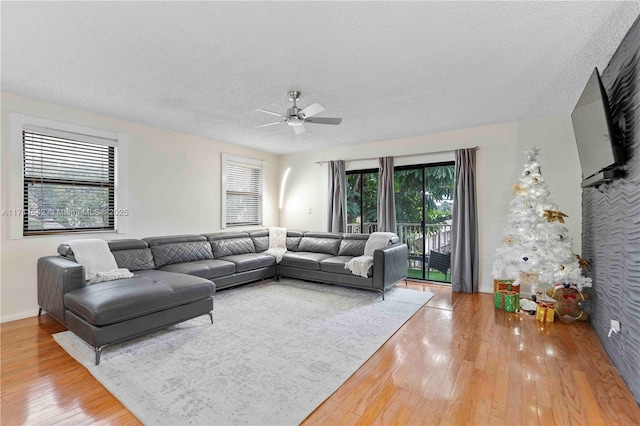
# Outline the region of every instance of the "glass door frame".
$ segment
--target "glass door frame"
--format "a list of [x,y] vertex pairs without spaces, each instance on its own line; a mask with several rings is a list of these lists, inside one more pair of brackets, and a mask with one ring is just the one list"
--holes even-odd
[[[426,194],[428,187],[428,183],[426,177],[426,170],[430,168],[443,167],[453,167],[455,172],[455,161],[441,161],[443,162],[426,163],[398,166],[394,167],[394,179],[396,171],[419,171],[421,184],[421,215],[418,233],[422,236],[421,241],[421,256],[417,253],[413,254],[409,251],[409,256],[407,260],[409,268],[411,260],[421,262],[421,278],[411,277],[413,279],[424,281],[428,280],[445,284],[450,284],[450,281],[444,281],[436,280],[430,277],[428,265],[429,253],[427,253],[427,248],[432,246],[427,239],[427,230],[428,226],[437,225],[441,226],[441,224],[427,224]],[[366,220],[365,204],[365,176],[369,174],[378,174],[379,180],[379,169],[375,168],[352,170],[346,172],[348,182],[349,176],[360,175],[360,186],[357,192],[359,196],[359,207],[360,222],[357,227],[352,224],[347,224],[348,229],[358,229],[358,233],[370,233],[378,229]],[[400,242],[407,243],[404,239],[404,232],[400,229],[401,221],[396,228],[396,232],[404,240]],[[407,244],[412,249],[418,249],[413,245]],[[444,278],[446,280],[448,275],[450,277],[450,271]],[[447,232],[445,227],[445,242]],[[396,209],[396,222],[398,217]],[[437,241],[441,241],[439,235]],[[416,222],[407,222],[407,224],[412,223]],[[377,226],[377,219],[375,223]]]
[[[428,253],[426,253],[427,243],[427,235],[426,231],[427,225],[433,225],[426,223],[427,219],[426,199],[427,181],[425,171],[428,168],[448,166],[452,166],[455,167],[455,161],[442,161],[444,162],[426,163],[412,165],[398,166],[394,167],[394,174],[396,171],[409,170],[418,170],[422,171],[421,176],[421,181],[422,185],[421,192],[422,213],[420,231],[422,235],[422,240],[421,245],[422,255],[417,258],[422,264],[422,278],[415,278],[422,281],[427,281],[427,280],[446,284],[450,284],[450,277],[448,281],[439,281],[426,278],[428,275],[427,267],[428,263]],[[411,261],[411,253],[409,253],[408,263]]]

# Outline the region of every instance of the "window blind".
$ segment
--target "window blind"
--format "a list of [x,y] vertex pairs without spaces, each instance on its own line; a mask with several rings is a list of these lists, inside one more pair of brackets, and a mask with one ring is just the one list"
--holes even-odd
[[23,234],[28,235],[75,232],[93,230],[114,230],[115,184],[115,147],[104,144],[92,143],[67,137],[58,132],[43,133],[23,130],[24,207]]
[[226,204],[225,209],[227,226],[253,225],[257,225],[262,223],[262,198],[263,176],[262,165],[227,160],[225,164],[225,194]]

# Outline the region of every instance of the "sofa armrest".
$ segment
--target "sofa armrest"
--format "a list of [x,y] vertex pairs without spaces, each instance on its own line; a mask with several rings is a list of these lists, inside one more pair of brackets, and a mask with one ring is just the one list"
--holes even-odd
[[406,279],[408,268],[408,248],[406,244],[398,243],[374,251],[373,275],[373,289],[384,290],[389,288],[399,281]]
[[37,281],[38,303],[40,307],[60,322],[66,325],[65,319],[64,294],[68,292],[85,286],[85,274],[84,267],[77,263],[59,256],[48,256],[39,259],[37,265]]

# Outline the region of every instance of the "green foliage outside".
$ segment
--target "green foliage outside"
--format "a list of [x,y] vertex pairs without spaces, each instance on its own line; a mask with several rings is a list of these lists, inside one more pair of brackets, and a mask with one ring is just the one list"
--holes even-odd
[[23,136],[24,158],[24,174],[26,202],[27,231],[41,231],[80,228],[108,228],[113,227],[115,213],[112,208],[114,194],[115,148],[56,137],[31,133]]
[[[421,223],[423,211],[425,211],[426,224],[435,224],[442,223],[451,218],[451,202],[446,202],[453,198],[454,166],[435,166],[422,169],[404,170],[399,170],[394,173],[395,199],[396,205],[396,222],[401,223]],[[425,182],[424,206],[423,204],[422,187],[423,178]]]
[[[444,225],[452,218],[452,204],[455,170],[453,165],[447,166],[418,167],[414,169],[396,170],[394,174],[394,183],[396,210],[396,221],[399,225],[398,234],[404,243],[408,244],[409,252],[414,255],[423,255],[423,240],[432,236],[439,239],[445,229]],[[347,219],[350,224],[363,224],[371,223],[375,225],[358,227],[354,232],[370,233],[376,230],[377,210],[378,171],[351,174],[347,175]],[[450,276],[434,270],[426,270],[424,279],[450,283]],[[408,278],[423,279],[423,271],[409,260]],[[423,230],[422,223],[424,214],[425,225]]]
[[[396,223],[421,223],[424,209],[427,224],[442,224],[451,218],[451,213],[454,179],[454,166],[436,166],[405,170],[396,170],[394,174],[395,199],[396,207]],[[348,223],[357,223],[362,211],[362,223],[377,223],[377,205],[378,171],[374,172],[351,174],[347,176],[347,203]],[[423,178],[426,183],[425,187],[424,206],[422,197],[423,183]],[[426,232],[438,232],[438,226]]]
[[109,188],[74,185],[42,184],[27,184],[29,197],[28,206],[28,230],[51,230],[69,228],[99,228],[109,226],[109,216],[114,214],[109,211]]
[[377,222],[377,199],[378,177],[378,172],[364,173],[352,174],[347,176],[347,223],[358,223],[358,219],[361,215],[361,202],[362,204],[362,223],[373,223]]

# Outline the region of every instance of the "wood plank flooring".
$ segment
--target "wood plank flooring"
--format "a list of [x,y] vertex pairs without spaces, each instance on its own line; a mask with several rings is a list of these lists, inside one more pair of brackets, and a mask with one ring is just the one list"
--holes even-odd
[[[522,314],[510,314],[494,310],[490,294],[453,294],[448,287],[411,282],[408,287],[423,291],[434,291],[437,295],[411,319],[346,382],[305,420],[306,425],[363,424],[399,425],[404,424],[475,424],[480,425],[517,424],[566,425],[573,424],[640,425],[640,409],[591,328],[585,323],[538,323],[534,317]],[[29,318],[0,325],[1,425],[34,424],[140,424],[137,419],[79,364],[54,342],[50,335],[65,328],[45,314],[42,318]]]

